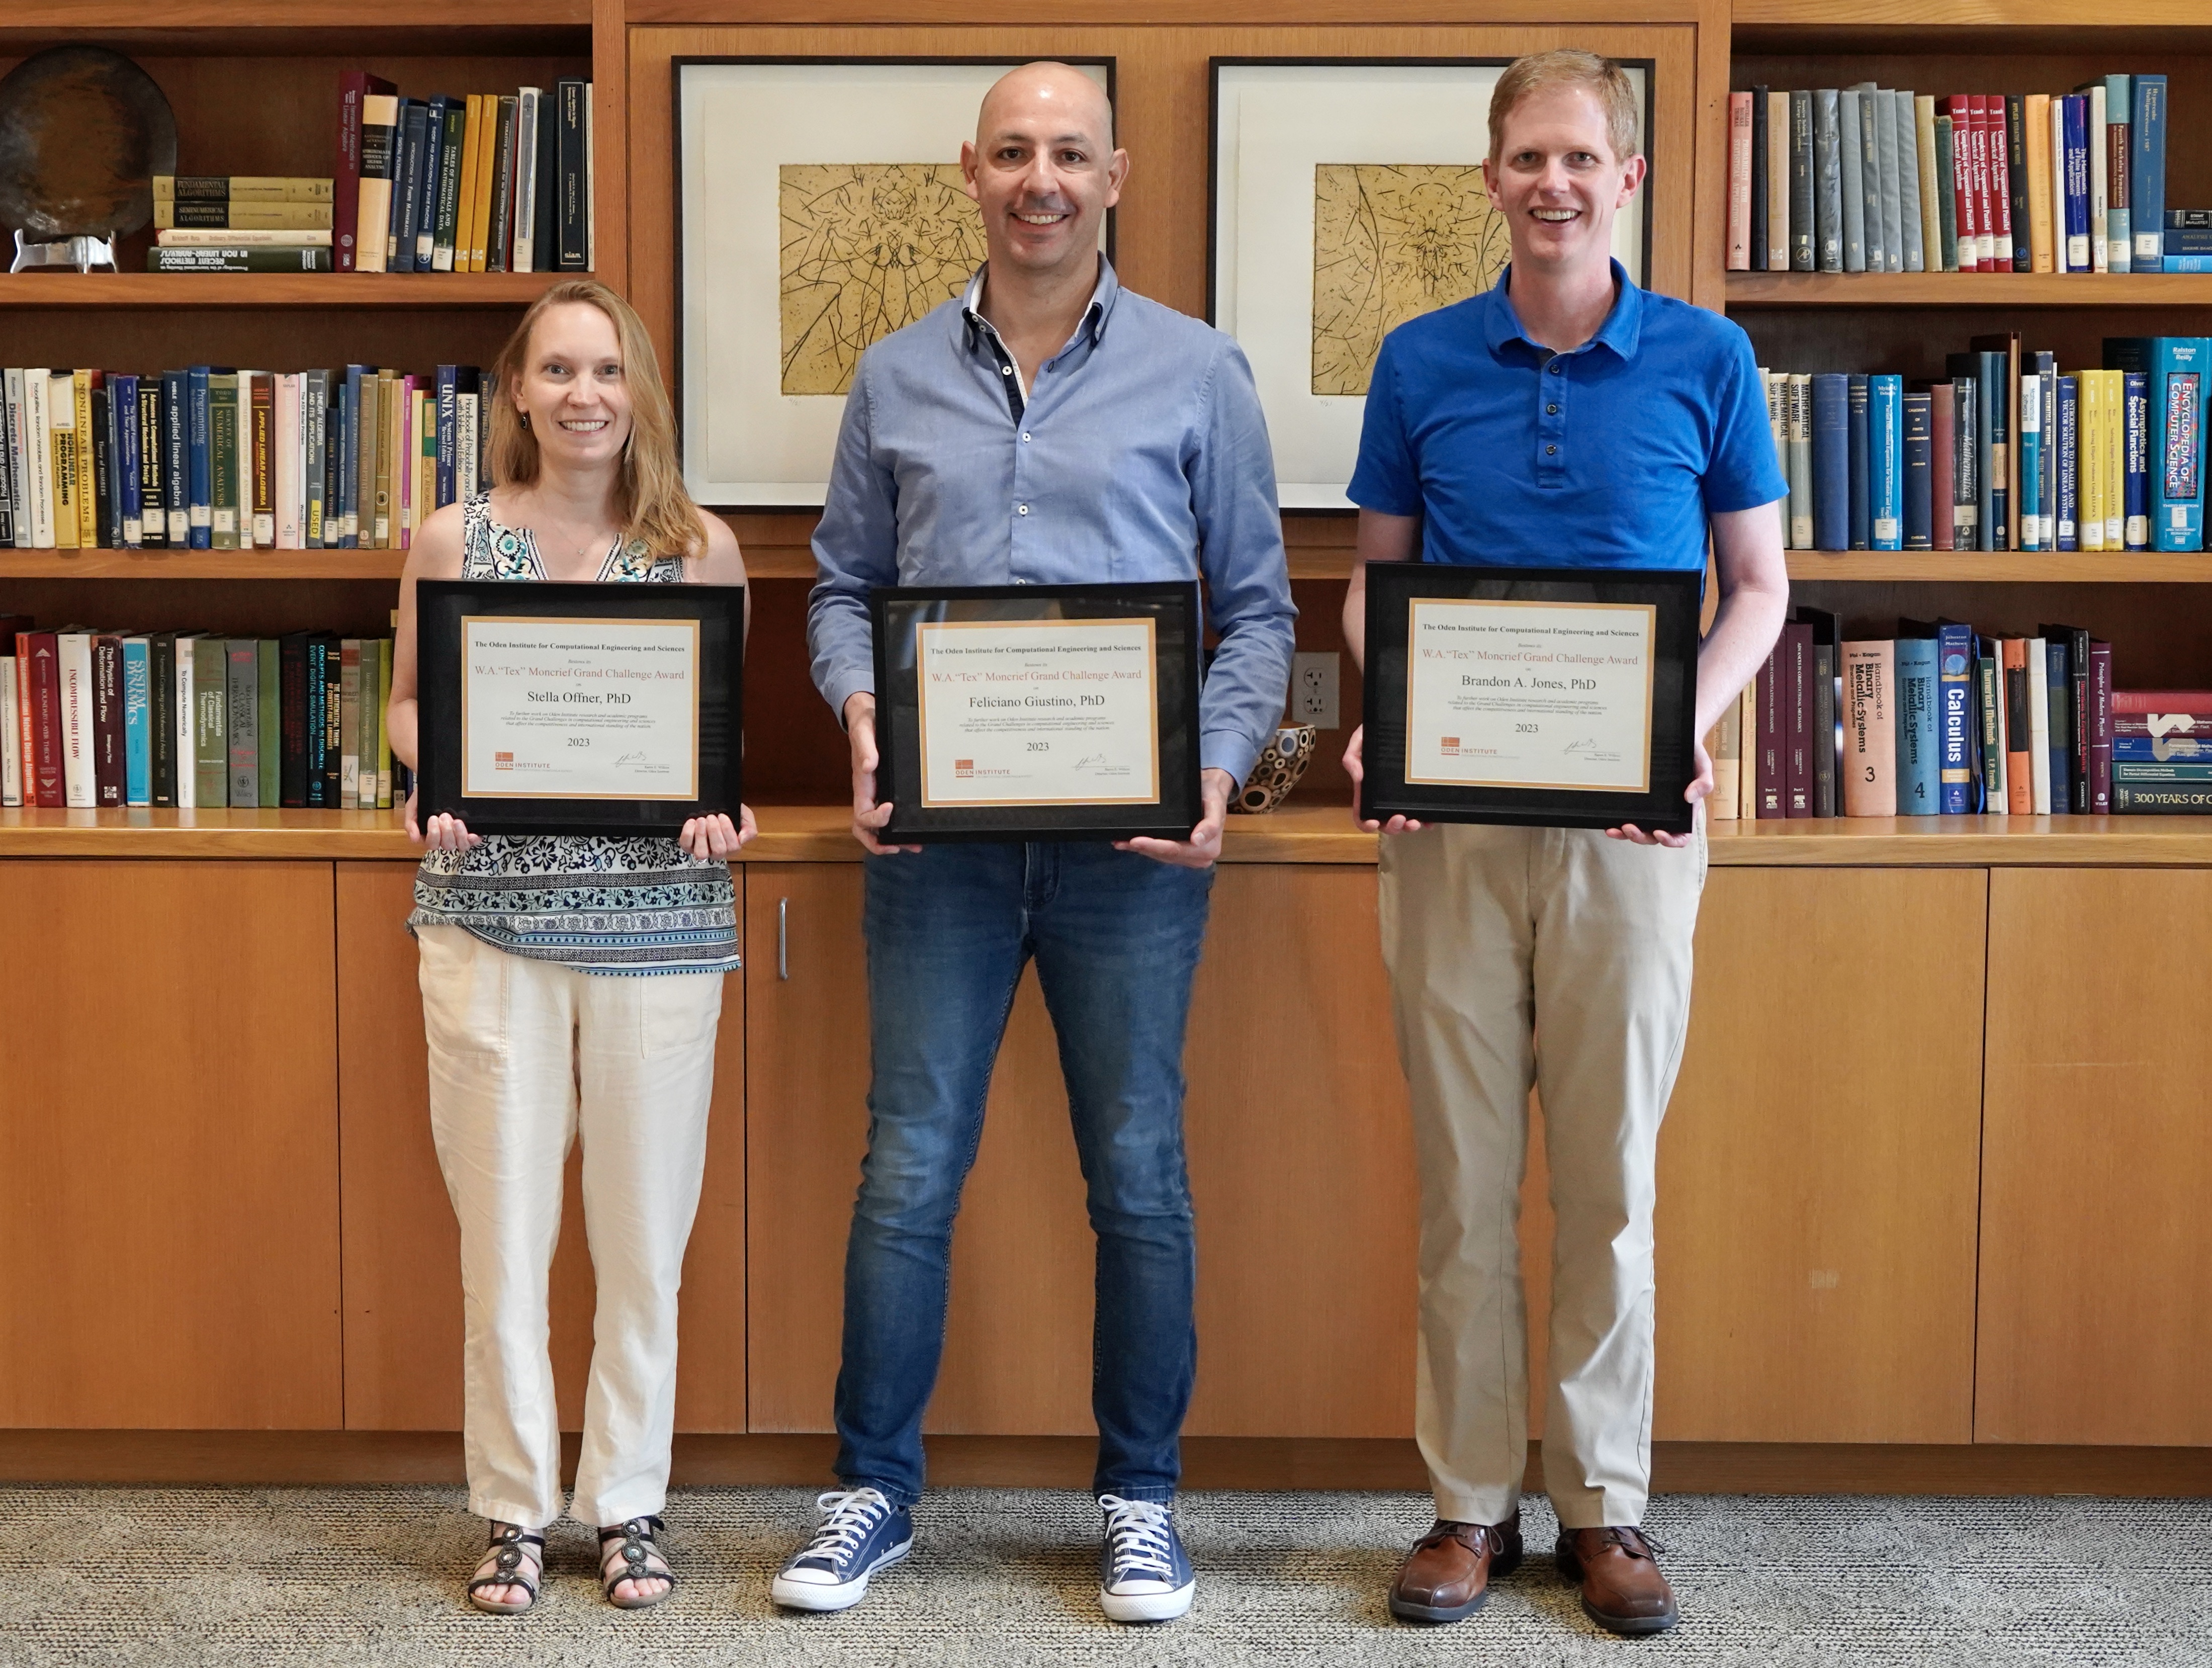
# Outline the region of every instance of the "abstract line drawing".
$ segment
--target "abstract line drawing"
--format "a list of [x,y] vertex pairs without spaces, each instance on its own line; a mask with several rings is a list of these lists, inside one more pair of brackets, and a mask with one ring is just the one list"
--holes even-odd
[[959,294],[987,254],[979,211],[966,194],[957,165],[926,163],[787,164],[779,167],[781,393],[790,395],[846,394],[864,349]]
[[1391,329],[1411,319],[1491,288],[1510,258],[1509,230],[1489,201],[1479,165],[1322,163],[1316,165],[1311,390],[1315,395],[1366,395],[1382,341]]

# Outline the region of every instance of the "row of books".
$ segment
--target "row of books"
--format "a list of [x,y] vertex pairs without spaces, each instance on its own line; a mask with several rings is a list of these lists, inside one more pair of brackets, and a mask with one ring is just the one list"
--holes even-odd
[[1836,613],[1800,606],[1756,678],[1709,739],[1717,784],[1711,813],[1723,819],[1977,814],[2098,814],[2212,810],[2212,697],[2112,689],[2112,646],[2076,626],[2043,624],[2033,636],[1984,636],[1966,624],[1899,619],[1894,638],[1846,640]]
[[1896,374],[1803,374],[1760,369],[1779,461],[1790,486],[1785,542],[1793,550],[1931,550],[2058,551],[2196,551],[2204,549],[2205,449],[2203,402],[2212,369],[2212,338],[2106,338],[2103,368],[2061,373],[2053,352],[2022,350],[2018,333],[1975,337],[1968,350],[1948,356],[1943,379],[1913,382]]
[[341,78],[332,261],[337,271],[585,271],[595,268],[594,152],[590,81],[559,78],[550,91],[527,86],[515,93],[402,98],[392,82],[356,70]]
[[334,212],[334,180],[325,177],[264,176],[185,176],[159,174],[153,177],[155,244],[147,253],[148,271],[326,271],[331,270],[330,246]]
[[358,364],[284,374],[202,366],[146,376],[95,369],[5,368],[4,444],[0,444],[0,546],[33,549],[133,548],[259,549],[404,548],[431,510],[475,493],[485,475],[483,404],[490,380],[472,366],[441,365],[429,378]]
[[23,616],[0,616],[0,805],[100,808],[131,807],[379,808],[405,801],[405,770],[393,760],[382,719],[391,689],[392,640],[304,632],[261,640],[198,632],[128,633],[72,627],[43,632]]
[[2212,210],[2169,209],[2166,202],[2167,76],[2110,75],[2068,94],[1922,94],[1865,82],[1847,88],[1734,91],[1729,96],[1729,202],[1726,265],[1729,270],[1851,272],[1986,271],[2050,272],[2212,271]]

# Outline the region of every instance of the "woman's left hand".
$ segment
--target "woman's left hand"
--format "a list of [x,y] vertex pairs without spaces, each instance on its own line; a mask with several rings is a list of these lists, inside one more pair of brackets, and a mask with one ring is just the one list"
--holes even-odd
[[726,859],[734,855],[758,835],[754,816],[750,807],[741,804],[739,816],[735,826],[726,813],[686,820],[678,837],[678,845],[689,855],[702,861]]

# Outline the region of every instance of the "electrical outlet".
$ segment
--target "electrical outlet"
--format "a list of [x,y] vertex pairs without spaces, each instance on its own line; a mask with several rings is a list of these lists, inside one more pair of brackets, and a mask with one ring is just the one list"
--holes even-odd
[[1328,731],[1338,728],[1340,722],[1340,654],[1335,652],[1297,653],[1294,657],[1290,716],[1295,723],[1310,724]]

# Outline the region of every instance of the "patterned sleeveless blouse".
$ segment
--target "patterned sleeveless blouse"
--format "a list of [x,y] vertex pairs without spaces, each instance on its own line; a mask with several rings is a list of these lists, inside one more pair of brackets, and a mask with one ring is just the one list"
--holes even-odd
[[[739,963],[733,886],[726,862],[692,858],[669,837],[489,837],[467,852],[428,851],[418,870],[410,925],[454,925],[507,952],[596,973],[639,975],[736,970]],[[464,502],[464,579],[544,581],[546,572],[531,533],[493,520],[487,496],[479,495]],[[653,557],[641,541],[611,550],[598,575],[599,581],[683,582],[682,559]]]

